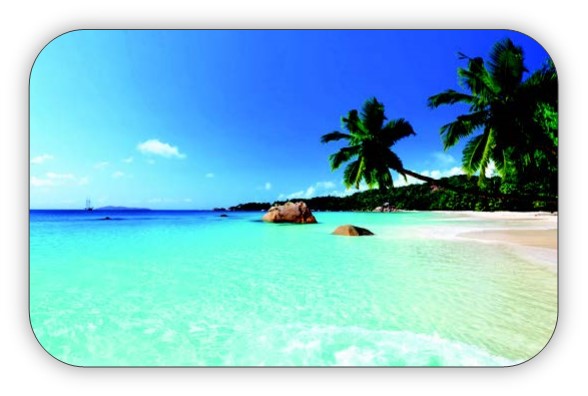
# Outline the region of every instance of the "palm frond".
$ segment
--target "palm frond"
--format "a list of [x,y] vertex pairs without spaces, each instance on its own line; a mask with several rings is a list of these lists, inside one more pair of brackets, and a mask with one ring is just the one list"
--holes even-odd
[[322,136],[321,139],[321,143],[327,143],[333,141],[337,141],[343,139],[349,139],[352,137],[348,134],[337,131],[333,131]]
[[354,182],[355,188],[359,188],[360,183],[362,178],[365,176],[366,170],[366,157],[360,157],[359,160],[359,164],[356,177]]
[[530,75],[524,82],[521,87],[521,89],[526,97],[534,99],[533,102],[540,102],[545,103],[557,108],[558,102],[558,79],[556,71],[552,61],[548,61],[543,67]]
[[495,166],[498,173],[504,179],[509,171],[514,171],[514,170],[509,162],[509,155],[507,154],[507,150],[502,150],[494,159]]
[[467,94],[461,93],[451,89],[449,89],[441,93],[430,97],[429,96],[427,103],[428,107],[432,108],[436,108],[442,105],[449,105],[457,103],[462,103],[471,104],[475,103],[475,98],[472,96]]
[[355,160],[348,164],[344,171],[343,180],[345,187],[348,188],[353,187],[358,177],[359,173],[360,164],[360,160]]
[[469,176],[473,175],[477,171],[479,170],[484,156],[484,152],[488,141],[488,133],[482,133],[469,140],[464,148],[463,152],[462,163],[463,168]]
[[487,112],[483,111],[479,111],[474,113],[458,116],[456,120],[442,126],[440,131],[445,150],[455,145],[461,139],[470,135],[478,128],[482,126],[486,122]]
[[[373,188],[378,182],[377,183],[378,174],[377,176],[377,171],[374,167],[370,169],[366,169],[363,173],[363,178],[366,184],[369,188]],[[356,184],[356,188],[358,188],[360,184]]]
[[353,157],[358,155],[360,148],[359,146],[348,146],[350,147],[345,147],[341,149],[337,152],[329,156],[331,166],[331,170],[335,170],[339,168],[342,163],[349,161]]
[[404,172],[404,167],[402,162],[398,155],[392,151],[387,151],[385,158],[385,163],[387,168],[391,169],[402,175],[406,178],[406,176]]
[[376,171],[374,175],[377,181],[378,187],[382,190],[393,188],[393,180],[390,173],[388,169],[381,169],[377,171]]
[[486,172],[489,166],[490,162],[492,158],[493,134],[491,129],[488,134],[488,140],[484,147],[484,151],[483,151],[481,160],[479,166],[479,185],[484,185],[486,177]]
[[497,90],[488,71],[485,66],[482,58],[473,58],[469,60],[467,69],[463,68],[458,68],[458,76],[461,85],[464,86],[472,92],[473,96],[477,98],[476,105],[479,105],[479,98],[488,98],[495,94]]
[[343,128],[350,132],[352,135],[357,134],[362,134],[362,128],[360,127],[361,121],[357,110],[353,109],[348,112],[347,116],[342,118],[341,120]]
[[405,138],[412,135],[416,135],[416,134],[411,124],[402,118],[389,121],[381,130],[381,139],[383,143],[386,147],[390,147],[396,143],[401,139]]
[[528,71],[524,65],[524,56],[522,47],[515,45],[509,38],[497,42],[494,46],[490,54],[490,60],[488,64],[489,71],[493,79],[499,87],[502,95],[511,95],[514,91],[522,82],[524,72]]
[[366,127],[368,133],[372,133],[376,132],[380,130],[386,118],[384,110],[384,106],[382,103],[378,102],[376,98],[372,98],[363,104],[361,117],[363,125]]

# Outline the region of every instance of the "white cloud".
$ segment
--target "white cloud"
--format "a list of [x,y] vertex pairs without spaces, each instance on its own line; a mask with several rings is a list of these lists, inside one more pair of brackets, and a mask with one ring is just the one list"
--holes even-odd
[[120,171],[115,171],[112,175],[113,178],[121,178],[125,176],[125,173]]
[[432,155],[437,161],[441,166],[447,166],[456,163],[456,159],[451,155],[443,152],[434,152]]
[[310,188],[305,191],[306,190],[301,190],[294,192],[290,194],[280,194],[277,199],[284,199],[305,198],[311,198],[311,193],[315,191],[312,187],[308,187]]
[[[430,177],[434,179],[439,179],[445,177],[449,177],[464,174],[463,170],[459,167],[454,167],[444,170],[425,170],[415,173],[418,173],[424,176]],[[394,180],[394,187],[400,187],[413,184],[420,184],[424,182],[408,175],[406,180],[400,174],[397,179]]]
[[150,204],[173,204],[184,203],[188,203],[192,202],[192,198],[181,198],[159,197],[152,197],[154,198],[147,199],[146,202]]
[[134,159],[133,159],[132,155],[131,157],[126,158],[122,160],[121,161],[125,163],[132,163]]
[[55,158],[52,155],[48,154],[43,154],[32,158],[30,162],[33,164],[41,164],[48,160],[51,160]]
[[57,185],[55,181],[50,179],[44,179],[33,176],[32,176],[30,180],[30,185],[33,187],[45,187]]
[[96,169],[100,169],[98,170],[104,169],[109,166],[109,162],[105,161],[97,163],[92,166]]
[[208,178],[214,178],[215,176],[215,174],[213,173],[209,173],[205,174],[205,177]]
[[325,196],[329,195],[334,196],[341,196],[346,194],[340,191],[333,190],[336,186],[335,182],[329,181],[323,182],[318,182],[308,187],[304,190],[300,190],[289,194],[280,194],[278,197],[279,200],[290,199],[298,198],[307,199],[317,196]]
[[75,176],[71,174],[60,174],[52,172],[47,172],[46,175],[49,179],[71,180],[75,180]]
[[160,156],[168,158],[173,157],[182,159],[186,157],[186,155],[179,152],[178,148],[167,143],[162,142],[157,139],[151,139],[144,142],[138,144],[137,148],[141,153],[146,154],[151,154]]
[[439,178],[448,177],[465,174],[461,167],[452,167],[451,169],[447,170],[435,170],[429,172],[424,170],[423,175],[438,179]]
[[265,185],[265,190],[271,190],[272,186],[273,185],[269,182],[266,182]]
[[[326,194],[320,194],[323,195],[327,195],[339,197],[343,197],[355,194],[356,193],[365,191],[369,189],[367,185],[364,181],[361,181],[358,188],[352,187],[347,189],[341,181],[341,187],[344,189],[338,190],[334,189],[329,192]],[[336,184],[332,183],[331,182],[332,186],[330,187],[334,188]]]
[[282,193],[278,195],[277,199],[280,200],[298,198],[302,198],[302,196],[304,192],[304,190],[301,190],[290,194],[286,194]]
[[318,182],[315,184],[317,188],[321,188],[326,189],[333,188],[336,186],[334,182],[330,181],[325,181],[327,182]]
[[51,187],[64,185],[69,184],[85,185],[89,184],[89,178],[85,176],[79,178],[72,174],[68,173],[63,173],[47,172],[44,177],[31,176],[30,181],[30,185],[33,187]]

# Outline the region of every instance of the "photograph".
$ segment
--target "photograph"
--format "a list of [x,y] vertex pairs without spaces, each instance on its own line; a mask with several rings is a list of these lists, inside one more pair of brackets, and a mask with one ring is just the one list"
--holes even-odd
[[37,55],[29,76],[29,320],[34,336],[45,352],[66,365],[85,367],[513,367],[535,358],[551,340],[558,318],[558,78],[555,63],[542,45],[531,37],[513,30],[74,30],[55,37]]

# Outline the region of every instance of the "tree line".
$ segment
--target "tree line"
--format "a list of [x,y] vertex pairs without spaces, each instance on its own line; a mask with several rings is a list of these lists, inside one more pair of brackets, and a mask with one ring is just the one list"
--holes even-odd
[[[548,58],[543,67],[524,78],[528,70],[525,65],[523,49],[507,39],[495,43],[487,61],[480,57],[471,58],[459,53],[460,59],[467,61],[467,67],[458,69],[459,84],[464,88],[462,92],[450,89],[428,98],[427,105],[433,109],[447,105],[466,104],[469,112],[440,127],[440,136],[445,151],[462,140],[467,140],[462,153],[462,170],[478,185],[480,199],[491,194],[495,199],[529,201],[548,201],[552,204],[557,201],[558,119],[557,76],[553,62]],[[383,193],[393,188],[392,170],[404,177],[410,176],[429,184],[451,189],[450,184],[424,176],[405,168],[402,161],[391,149],[399,141],[416,134],[410,123],[402,117],[388,121],[383,105],[374,97],[364,103],[361,113],[354,109],[341,119],[344,132],[334,131],[321,136],[321,143],[328,143],[343,140],[348,144],[329,157],[331,169],[335,170],[346,164],[343,176],[344,186],[359,188],[362,181],[369,189],[378,188]],[[485,174],[494,165],[500,180],[488,181]]]
[[[513,199],[499,194],[501,186],[501,181],[499,177],[488,178],[483,189],[478,185],[476,176],[458,175],[441,179],[449,188],[442,187],[425,183],[409,185],[383,191],[379,189],[367,190],[343,197],[333,196],[327,196],[308,198],[292,198],[291,201],[304,200],[312,211],[372,211],[387,204],[391,210],[455,210],[488,211],[557,211],[557,202],[539,199],[529,200]],[[251,202],[241,204],[228,208],[233,211],[266,211],[273,205],[284,204],[284,199],[273,202]]]

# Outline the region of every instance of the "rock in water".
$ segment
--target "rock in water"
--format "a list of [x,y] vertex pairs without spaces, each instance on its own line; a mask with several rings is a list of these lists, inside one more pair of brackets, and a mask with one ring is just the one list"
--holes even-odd
[[332,233],[333,235],[350,236],[365,236],[374,235],[370,230],[352,225],[343,225],[336,228]]
[[283,205],[278,205],[272,206],[262,218],[262,220],[266,222],[283,223],[298,223],[300,224],[317,223],[316,219],[312,214],[310,210],[304,202],[301,201],[296,203],[288,202]]

